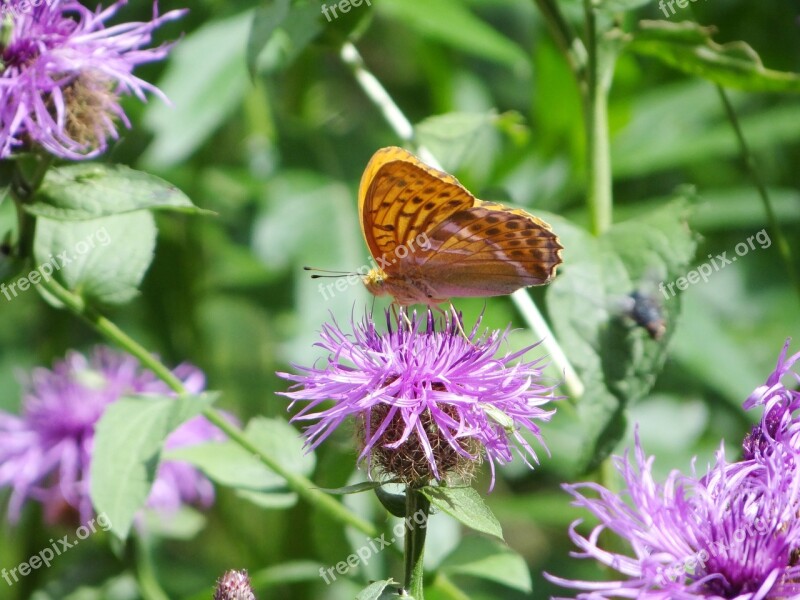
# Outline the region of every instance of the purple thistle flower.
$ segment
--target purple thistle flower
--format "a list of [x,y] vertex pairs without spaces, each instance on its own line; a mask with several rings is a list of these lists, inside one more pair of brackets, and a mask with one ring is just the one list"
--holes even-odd
[[548,421],[555,411],[541,408],[554,399],[551,386],[542,385],[541,361],[513,363],[533,347],[497,357],[509,331],[478,334],[479,319],[467,341],[459,332],[453,317],[446,318],[439,331],[429,309],[424,330],[415,314],[410,327],[402,321],[393,329],[389,311],[387,315],[388,333],[379,333],[370,317],[354,327],[352,336],[344,333],[336,323],[324,325],[318,346],[330,353],[323,368],[298,368],[302,375],[278,374],[297,384],[285,395],[295,402],[309,402],[291,420],[314,424],[305,427],[306,443],[313,450],[347,419],[354,417],[362,445],[358,461],[366,460],[370,471],[373,459],[384,473],[414,485],[456,473],[466,477],[484,456],[490,461],[494,486],[494,464],[511,462],[513,448],[529,466],[529,458],[538,463],[537,455],[520,430],[525,430],[543,444],[537,421]]
[[[110,404],[127,394],[175,394],[151,372],[142,368],[134,357],[100,346],[88,357],[71,351],[63,361],[56,362],[52,370],[36,368],[27,383],[22,405],[22,417],[0,411],[0,487],[12,487],[8,519],[16,523],[26,500],[42,502],[48,520],[55,520],[64,509],[78,511],[81,522],[87,522],[93,512],[89,491],[89,476],[96,423]],[[184,502],[208,507],[213,501],[214,493],[212,483],[190,465],[176,461],[164,461],[159,468],[146,505],[165,512],[176,510]],[[165,446],[170,449],[225,439],[225,435],[199,415],[183,424],[167,438]],[[205,378],[201,370],[184,363],[173,372],[192,394],[204,390]]]
[[170,47],[143,48],[151,42],[152,32],[164,23],[181,17],[186,11],[171,11],[159,17],[156,2],[152,21],[127,23],[106,27],[106,23],[128,0],[118,0],[104,10],[91,11],[75,0],[47,0],[33,8],[28,0],[13,0],[0,8],[8,30],[0,41],[0,158],[6,158],[16,151],[25,151],[36,145],[58,157],[74,161],[94,157],[105,151],[108,138],[117,139],[116,119],[130,127],[130,123],[119,102],[119,95],[134,94],[144,102],[146,91],[163,97],[159,89],[132,74],[136,65],[164,59]]
[[775,371],[771,373],[764,385],[757,388],[744,403],[744,408],[749,410],[757,406],[764,406],[764,411],[761,421],[745,438],[743,444],[744,458],[760,460],[766,454],[771,454],[783,447],[787,447],[793,451],[800,451],[800,424],[794,415],[800,408],[800,392],[794,389],[788,389],[782,381],[787,375],[791,375],[796,383],[800,382],[800,376],[791,369],[800,358],[800,352],[786,358],[791,339],[787,339],[779,356]]
[[[588,483],[563,486],[575,499],[574,505],[588,509],[600,522],[586,537],[577,532],[578,520],[571,526],[570,537],[579,549],[573,556],[593,559],[621,574],[621,578],[611,581],[574,581],[545,574],[548,579],[564,587],[580,590],[578,599],[637,598],[644,600],[679,600],[712,599],[760,600],[800,598],[800,566],[798,559],[800,544],[800,482],[780,457],[766,457],[763,462],[726,463],[720,450],[717,462],[702,479],[672,471],[663,486],[655,482],[652,473],[653,457],[645,457],[637,436],[635,449],[636,465],[632,466],[627,457],[616,459],[616,465],[626,484],[623,493],[618,495],[598,484]],[[601,549],[600,537],[608,529],[631,548],[627,554]],[[796,469],[800,455],[793,453],[790,459]]]

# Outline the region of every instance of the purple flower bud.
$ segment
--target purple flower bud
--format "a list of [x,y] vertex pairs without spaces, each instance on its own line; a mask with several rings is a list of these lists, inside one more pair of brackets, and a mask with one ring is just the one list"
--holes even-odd
[[246,570],[239,571],[231,570],[225,573],[218,581],[213,600],[256,600],[251,587],[249,578]]

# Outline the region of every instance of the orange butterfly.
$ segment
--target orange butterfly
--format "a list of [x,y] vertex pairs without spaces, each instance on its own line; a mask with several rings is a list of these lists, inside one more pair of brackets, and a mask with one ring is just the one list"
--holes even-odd
[[376,296],[391,295],[399,306],[417,304],[435,305],[456,297],[489,297],[509,294],[522,287],[545,284],[552,280],[561,261],[562,246],[548,224],[523,210],[477,199],[452,176],[429,166],[401,147],[387,147],[377,151],[370,160],[362,177],[359,190],[359,210],[361,227],[370,252],[377,265],[362,277],[367,289]]

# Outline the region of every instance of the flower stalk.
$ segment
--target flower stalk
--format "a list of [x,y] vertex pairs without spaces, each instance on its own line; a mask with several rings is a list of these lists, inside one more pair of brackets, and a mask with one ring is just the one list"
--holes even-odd
[[611,69],[607,67],[600,39],[593,0],[584,0],[585,24],[588,56],[584,87],[584,102],[588,155],[587,167],[588,183],[587,195],[593,233],[598,236],[610,228],[613,218],[612,214],[613,204],[608,113],[608,96],[610,87]]
[[406,531],[405,542],[405,587],[411,597],[415,600],[424,600],[424,549],[427,530],[427,521],[430,510],[430,502],[417,487],[409,486],[406,491],[406,523],[415,523],[416,515],[423,514],[425,526],[409,526]]

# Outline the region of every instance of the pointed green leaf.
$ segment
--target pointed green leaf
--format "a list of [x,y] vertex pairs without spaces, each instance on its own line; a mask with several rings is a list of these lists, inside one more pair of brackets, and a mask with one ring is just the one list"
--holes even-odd
[[399,494],[388,492],[384,487],[379,487],[375,489],[375,495],[387,511],[394,516],[401,518],[405,518],[406,514],[406,496],[404,492]]
[[344,495],[360,493],[379,488],[384,485],[384,482],[370,481],[366,481],[355,484],[338,488],[317,488],[321,491],[333,495]]
[[[255,457],[234,442],[226,441],[175,449],[165,453],[165,458],[189,462],[199,469],[215,483],[236,489],[239,496],[265,508],[285,508],[296,504],[297,496],[286,488],[285,480],[269,469]],[[288,470],[307,477],[313,472],[316,462],[313,453],[306,453],[302,439],[296,430],[284,420],[259,417],[250,421],[244,431],[245,437]]]
[[288,67],[323,29],[322,11],[320,5],[316,2],[292,4],[289,0],[276,0],[269,5],[256,10],[249,35],[247,47],[247,65],[252,75],[272,73]]
[[478,536],[466,536],[453,552],[446,557],[439,567],[441,571],[449,575],[466,575],[488,580],[525,593],[530,593],[532,589],[532,583],[529,570],[524,558],[504,544],[492,539]]
[[[397,584],[398,583],[390,579],[372,583],[355,597],[355,600],[385,600],[398,597],[395,591]],[[405,600],[412,600],[414,599],[407,595],[402,597]]]
[[[680,296],[665,298],[659,285],[684,275],[695,251],[696,241],[687,224],[686,202],[676,201],[643,217],[616,224],[604,235],[597,237],[557,216],[544,216],[559,234],[568,255],[570,268],[556,278],[547,291],[547,304],[559,308],[550,312],[556,334],[586,387],[586,394],[577,401],[577,428],[565,410],[552,421],[557,428],[563,423],[569,430],[569,438],[581,440],[577,454],[570,448],[577,472],[590,469],[611,451],[625,431],[625,408],[650,390],[666,358],[666,348],[680,312]],[[641,324],[632,318],[634,308],[642,309],[641,297],[652,305],[644,312],[652,318]],[[665,326],[665,333],[656,339],[645,327],[658,324]],[[564,454],[552,445],[553,456]],[[633,293],[641,299],[634,301]]]
[[122,398],[107,408],[96,426],[91,468],[91,497],[97,512],[106,514],[112,524],[111,529],[115,536],[122,540],[126,539],[136,513],[143,505],[150,491],[160,459],[162,446],[168,435],[184,422],[195,416],[212,404],[216,397],[213,393],[197,396],[185,396],[177,399],[165,397],[143,396]]
[[504,64],[522,73],[528,72],[529,66],[529,59],[522,48],[472,13],[464,3],[447,0],[380,0],[376,5],[376,10],[406,24],[410,29],[428,39],[438,41],[475,56]]
[[244,41],[251,26],[253,11],[246,11],[227,18],[210,21],[184,38],[171,53],[165,72],[157,85],[170,100],[170,104],[154,100],[147,105],[144,122],[155,137],[140,161],[150,169],[161,170],[179,163],[194,153],[242,102],[250,84],[245,62]]
[[49,170],[32,204],[26,206],[27,212],[55,220],[84,220],[147,209],[177,210],[184,212],[206,212],[195,207],[187,196],[174,186],[159,177],[121,165],[108,165],[96,163],[81,163]]
[[463,524],[471,529],[503,539],[502,529],[499,522],[485,503],[478,492],[470,487],[429,487],[422,488],[422,492],[435,507],[456,519]]
[[800,92],[800,78],[797,74],[772,70],[764,67],[757,53],[746,42],[734,42],[719,44],[712,40],[713,28],[686,21],[675,23],[668,21],[650,21],[644,20],[634,33],[629,48],[640,54],[650,56],[687,74],[699,76],[726,87],[749,91],[776,92]]

